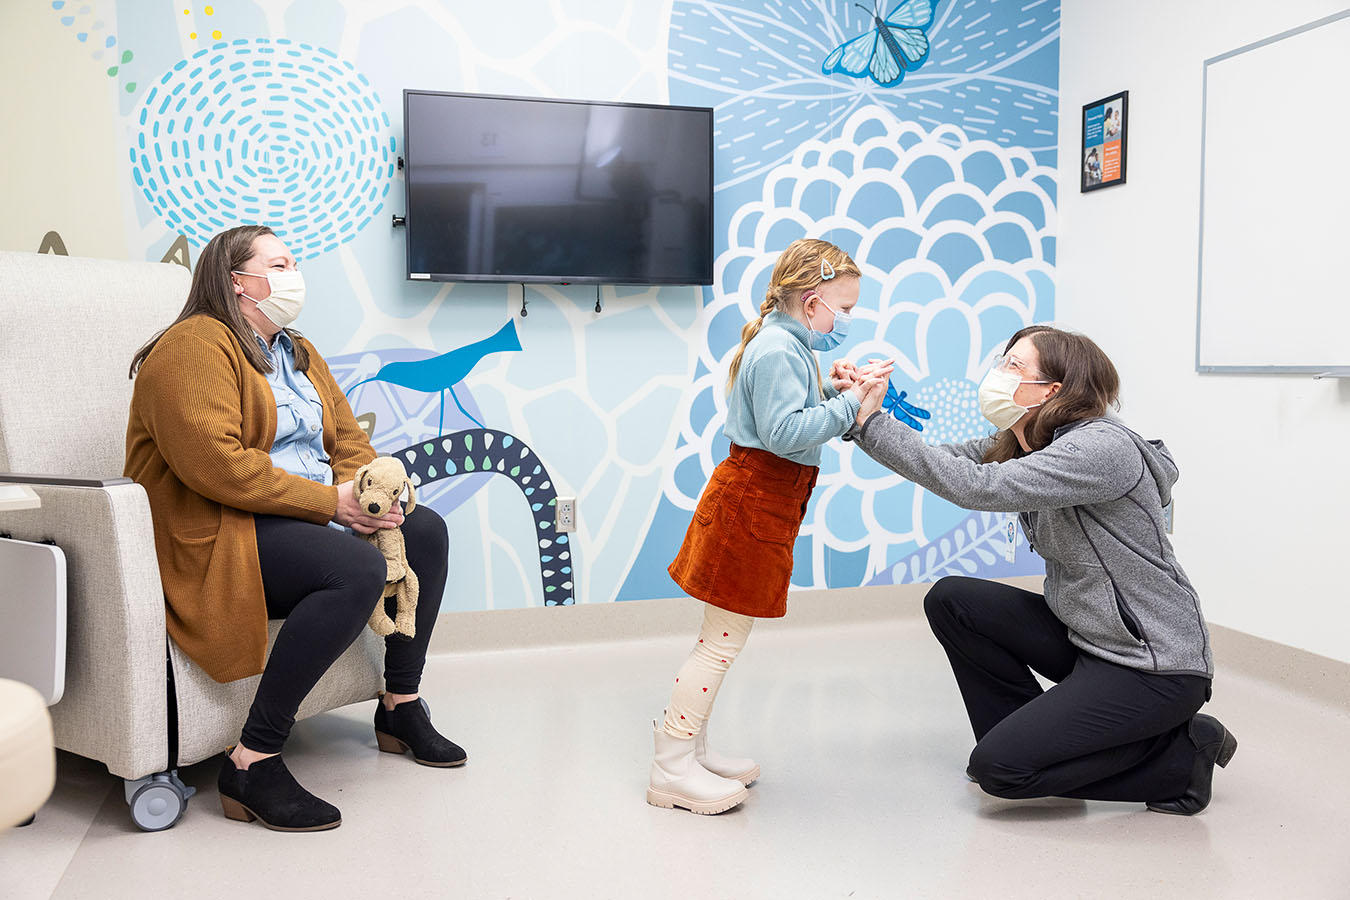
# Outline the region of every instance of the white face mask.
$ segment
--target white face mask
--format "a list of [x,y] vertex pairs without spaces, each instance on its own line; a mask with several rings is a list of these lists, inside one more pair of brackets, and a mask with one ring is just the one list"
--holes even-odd
[[998,430],[1006,430],[1022,419],[1030,410],[1044,404],[1035,404],[1029,407],[1024,407],[1017,404],[1014,398],[1017,388],[1022,384],[1047,384],[1052,382],[1042,381],[1023,381],[1017,373],[996,365],[985,377],[979,387],[978,396],[981,412]]
[[272,272],[264,274],[236,271],[232,274],[266,278],[271,288],[269,296],[261,300],[257,300],[244,292],[244,297],[254,302],[258,309],[267,319],[280,328],[286,328],[295,321],[304,306],[306,289],[302,273],[297,270],[287,270],[279,272]]

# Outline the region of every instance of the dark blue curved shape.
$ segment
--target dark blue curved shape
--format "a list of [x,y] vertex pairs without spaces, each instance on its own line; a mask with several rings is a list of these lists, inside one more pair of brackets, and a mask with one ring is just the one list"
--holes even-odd
[[390,455],[400,459],[417,485],[465,474],[501,474],[515,483],[528,503],[534,523],[540,563],[544,602],[546,606],[574,605],[575,599],[572,552],[569,534],[557,534],[554,520],[556,493],[551,477],[536,454],[522,441],[510,434],[488,429],[470,429],[443,435],[396,451]]

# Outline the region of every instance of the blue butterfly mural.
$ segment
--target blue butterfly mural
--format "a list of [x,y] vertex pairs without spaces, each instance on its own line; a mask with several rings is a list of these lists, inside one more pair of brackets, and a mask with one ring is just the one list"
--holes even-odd
[[[857,78],[869,77],[880,86],[885,87],[897,84],[903,79],[906,71],[916,69],[927,59],[930,47],[925,31],[933,20],[933,0],[905,0],[883,18],[879,13],[874,1],[872,16],[875,28],[840,45],[827,56],[821,67],[822,74],[841,73]],[[866,12],[866,8],[854,3]]]
[[885,398],[882,405],[883,411],[888,412],[898,420],[917,431],[922,432],[924,427],[920,419],[927,420],[931,418],[931,413],[927,410],[912,405],[906,402],[907,392],[903,391],[897,392],[893,384],[888,383]]

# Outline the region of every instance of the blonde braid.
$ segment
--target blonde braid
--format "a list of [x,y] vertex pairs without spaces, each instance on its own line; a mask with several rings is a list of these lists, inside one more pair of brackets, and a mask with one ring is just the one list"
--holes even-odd
[[760,306],[759,317],[755,320],[746,324],[741,331],[741,343],[732,360],[726,385],[726,391],[729,396],[739,371],[743,356],[747,345],[761,330],[765,316],[777,307],[779,299],[775,294],[775,289],[771,286],[766,293],[766,298]]

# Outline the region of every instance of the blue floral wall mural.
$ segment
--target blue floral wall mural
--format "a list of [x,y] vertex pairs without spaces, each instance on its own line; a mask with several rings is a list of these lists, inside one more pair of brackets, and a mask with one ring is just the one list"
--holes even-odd
[[[93,99],[113,127],[84,126],[88,155],[116,162],[126,256],[190,265],[210,235],[242,221],[274,226],[301,260],[312,299],[298,325],[324,354],[379,451],[400,456],[419,483],[419,499],[448,519],[453,562],[445,609],[487,609],[674,596],[666,571],[711,469],[725,454],[723,383],[740,328],[759,306],[774,255],[796,236],[824,236],[850,251],[867,276],[853,329],[839,356],[896,356],[893,409],[929,412],[922,435],[932,442],[963,440],[984,433],[974,389],[998,346],[1019,326],[1053,318],[1059,9],[1055,0],[676,0],[521,0],[505,22],[498,7],[433,0],[376,4],[331,0],[228,0],[210,5],[91,0],[25,0],[34,44],[78,48],[86,67],[67,72],[70,94]],[[715,109],[715,282],[710,288],[605,286],[599,315],[589,287],[462,284],[420,284],[405,280],[403,237],[389,219],[404,212],[400,153],[404,88],[709,106]],[[1024,546],[1013,565],[1004,560],[1003,519],[955,509],[836,442],[829,446],[798,546],[794,586],[822,588],[932,580],[944,574],[1006,575],[1038,570]],[[87,253],[44,220],[45,209],[22,210],[22,248]],[[552,506],[559,494],[578,498],[578,531],[554,534]]]
[[[715,107],[719,222],[715,284],[705,292],[707,325],[692,398],[658,513],[623,597],[668,594],[657,563],[672,557],[711,469],[725,455],[723,382],[743,324],[758,312],[775,250],[800,236],[824,236],[850,251],[865,272],[863,292],[849,339],[839,355],[897,357],[896,386],[932,415],[923,433],[931,443],[967,440],[990,431],[977,410],[976,385],[1004,340],[1022,325],[1053,318],[1058,4],[1005,0],[905,0],[877,19],[844,0],[729,2],[678,0],[673,6],[670,44],[671,101]],[[968,513],[881,469],[851,446],[827,444],[819,483],[796,547],[794,586],[836,587],[932,580],[946,574],[1006,575],[1038,572],[1040,563],[1023,548],[1016,562],[1006,562],[1003,517]],[[902,60],[877,72],[847,59],[899,49]],[[908,43],[883,41],[883,33],[906,32]]]

